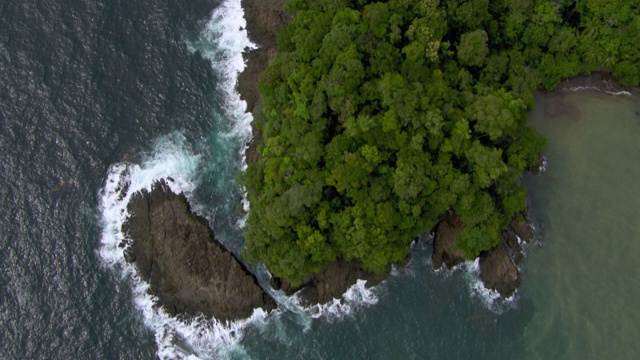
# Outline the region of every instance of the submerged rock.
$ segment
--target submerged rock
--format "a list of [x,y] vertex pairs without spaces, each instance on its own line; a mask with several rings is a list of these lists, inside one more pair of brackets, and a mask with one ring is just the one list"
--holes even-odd
[[125,252],[127,261],[134,263],[141,278],[150,284],[151,292],[158,297],[158,302],[169,314],[176,315],[180,314],[195,315],[201,313],[208,317],[212,316],[221,321],[245,318],[251,315],[254,309],[259,307],[268,311],[276,307],[275,302],[260,288],[255,277],[228,251],[217,241],[206,219],[192,213],[186,198],[183,194],[177,195],[170,190],[163,180],[155,184],[151,193],[144,191],[133,196],[127,208],[131,216],[123,226],[123,231],[130,236],[131,241]]
[[275,277],[271,279],[271,284],[275,289],[284,291],[288,296],[298,292],[298,295],[304,305],[324,304],[334,299],[340,299],[347,290],[359,280],[367,280],[366,286],[370,287],[378,284],[388,277],[388,273],[384,273],[376,274],[372,272],[364,270],[357,262],[340,259],[329,264],[316,273],[306,275],[299,286],[294,286],[286,279]]

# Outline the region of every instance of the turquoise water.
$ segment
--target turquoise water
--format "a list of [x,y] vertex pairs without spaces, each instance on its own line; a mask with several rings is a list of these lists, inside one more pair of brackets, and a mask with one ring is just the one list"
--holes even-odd
[[[545,154],[548,159],[548,169],[542,176],[526,179],[532,212],[539,224],[538,236],[542,238],[545,247],[531,251],[525,265],[525,282],[535,310],[533,318],[525,327],[526,351],[529,358],[553,358],[588,359],[608,358],[627,359],[637,358],[640,347],[640,313],[637,308],[640,291],[640,269],[637,265],[640,247],[640,102],[637,98],[608,95],[592,91],[538,95],[536,110],[531,114],[530,121],[549,141]],[[565,113],[554,117],[545,114],[545,110],[554,109],[564,105]]]

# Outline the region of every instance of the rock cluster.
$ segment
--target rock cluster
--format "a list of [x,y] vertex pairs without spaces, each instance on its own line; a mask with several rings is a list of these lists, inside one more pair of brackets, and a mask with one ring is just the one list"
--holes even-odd
[[514,220],[508,228],[502,231],[502,240],[495,248],[480,255],[480,277],[487,288],[498,291],[503,297],[507,298],[511,296],[519,286],[521,281],[521,277],[516,265],[520,262],[523,257],[520,241],[527,242],[531,241],[533,237],[533,231],[529,224],[523,221]]
[[[533,230],[527,222],[514,220],[507,229],[503,230],[500,243],[494,248],[480,254],[480,278],[487,288],[498,291],[505,298],[511,297],[520,284],[521,280],[517,265],[523,257],[520,241],[527,242],[533,238]],[[432,263],[435,269],[440,269],[443,265],[450,269],[463,262],[464,258],[455,250],[455,242],[463,230],[463,225],[459,217],[452,213],[448,213],[440,222],[436,229],[433,247]]]
[[347,290],[359,280],[367,280],[366,286],[375,286],[385,279],[389,275],[386,273],[377,274],[364,270],[356,261],[347,261],[341,259],[327,265],[318,272],[307,275],[302,279],[301,285],[297,286],[293,286],[288,280],[276,277],[272,278],[271,283],[274,288],[283,290],[287,295],[291,295],[297,292],[300,299],[304,305],[319,304],[323,304],[335,299],[340,299]]

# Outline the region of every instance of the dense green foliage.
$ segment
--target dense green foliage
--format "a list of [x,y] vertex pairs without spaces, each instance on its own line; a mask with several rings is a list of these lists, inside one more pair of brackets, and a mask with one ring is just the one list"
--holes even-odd
[[396,0],[384,1],[348,0],[288,1],[287,10],[296,15],[291,24],[279,30],[278,53],[262,77],[265,117],[259,162],[250,165],[246,173],[246,185],[251,206],[246,229],[246,256],[251,260],[266,263],[274,274],[295,281],[338,257],[361,260],[364,267],[376,271],[406,258],[410,242],[419,234],[430,230],[447,210],[459,214],[465,226],[456,248],[469,259],[496,245],[501,231],[524,206],[525,192],[517,183],[525,168],[535,165],[535,157],[546,142],[536,131],[526,126],[526,115],[533,105],[533,91],[541,86],[552,89],[560,80],[600,68],[610,68],[624,85],[638,85],[640,75],[638,70],[640,21],[638,1],[592,0],[573,1],[483,0]]

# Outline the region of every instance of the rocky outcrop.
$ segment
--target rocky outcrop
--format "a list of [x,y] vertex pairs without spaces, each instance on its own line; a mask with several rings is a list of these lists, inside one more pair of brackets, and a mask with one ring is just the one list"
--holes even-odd
[[228,251],[216,240],[207,220],[192,213],[185,196],[172,193],[164,181],[156,183],[151,193],[144,191],[133,196],[128,205],[128,212],[132,215],[123,226],[123,230],[131,240],[125,251],[127,260],[135,264],[142,279],[150,284],[150,290],[158,299],[158,303],[170,314],[196,315],[201,313],[208,317],[212,316],[222,321],[249,317],[254,309],[259,307],[268,311],[276,307],[275,303],[259,286],[254,276]]
[[508,253],[505,243],[501,241],[497,246],[489,251],[483,253],[480,257],[480,278],[487,288],[498,291],[502,297],[507,298],[511,296],[519,286],[521,281],[519,272]]
[[[496,290],[505,298],[511,297],[520,284],[520,275],[517,265],[523,257],[521,243],[530,241],[533,237],[533,229],[524,219],[512,221],[509,227],[503,230],[500,243],[492,249],[480,254],[480,278],[488,289]],[[449,269],[463,262],[464,258],[455,250],[455,243],[464,228],[460,217],[449,211],[436,227],[432,259],[433,267],[438,270],[444,265]]]
[[455,243],[463,229],[463,225],[459,216],[449,211],[437,226],[433,245],[432,264],[435,269],[439,269],[444,265],[449,269],[463,262],[464,258],[455,250]]
[[615,93],[626,92],[636,96],[640,96],[640,87],[627,87],[619,84],[608,69],[601,69],[587,74],[580,75],[570,79],[562,81],[552,92],[562,92],[568,90],[572,91],[576,89],[590,89],[610,93]]
[[291,16],[283,10],[286,0],[242,0],[242,5],[247,23],[247,29],[250,40],[259,47],[244,54],[247,66],[243,72],[239,75],[237,89],[241,96],[247,103],[247,111],[252,113],[253,117],[252,127],[253,139],[246,151],[247,163],[255,162],[258,155],[256,151],[261,135],[255,124],[264,121],[261,109],[261,97],[259,89],[260,74],[264,71],[276,52],[276,28],[291,21]]
[[276,289],[283,290],[288,296],[298,292],[298,295],[304,305],[319,304],[324,304],[334,299],[340,299],[345,292],[359,280],[367,280],[366,287],[375,286],[388,277],[388,273],[377,274],[364,270],[356,261],[347,261],[341,259],[329,264],[316,273],[308,274],[303,278],[300,286],[294,286],[286,279],[274,277],[271,281],[272,286]]
[[507,298],[511,296],[520,285],[521,279],[517,266],[523,257],[521,242],[530,242],[533,238],[533,230],[529,224],[523,220],[513,220],[509,227],[502,231],[502,238],[500,243],[494,248],[480,255],[480,277],[486,287],[490,289],[498,291],[502,297]]

